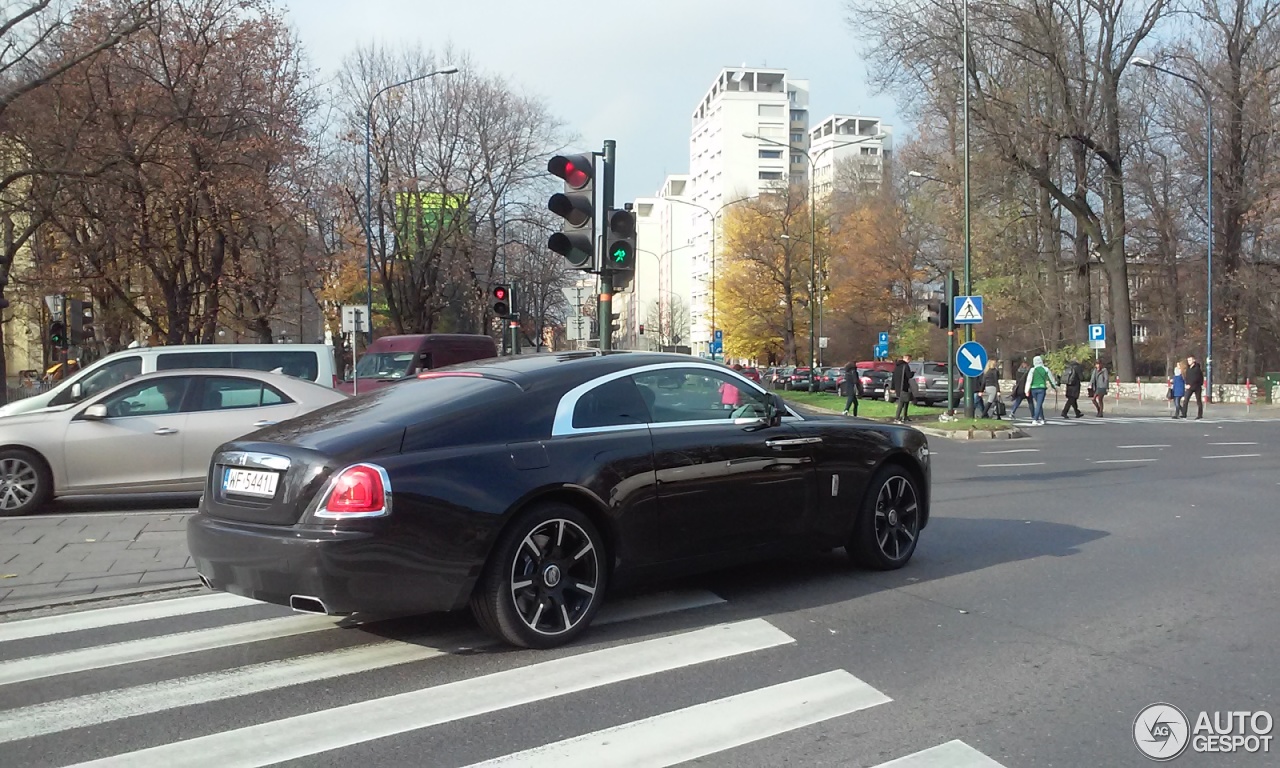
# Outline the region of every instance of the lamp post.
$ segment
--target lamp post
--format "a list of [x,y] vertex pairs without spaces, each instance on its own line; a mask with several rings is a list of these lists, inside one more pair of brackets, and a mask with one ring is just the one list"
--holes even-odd
[[[372,273],[373,263],[372,224],[371,136],[372,109],[378,97],[387,91],[439,75],[449,75],[459,71],[456,66],[447,66],[440,69],[387,85],[376,91],[370,99],[366,110],[365,131],[365,151],[366,191],[365,200],[366,206],[365,227],[367,258],[367,312],[368,342],[372,342]],[[358,385],[358,376],[354,380]]]
[[[964,273],[965,295],[970,297],[973,293],[971,263],[970,149],[969,70],[969,0],[964,0],[962,45],[963,81],[963,206]],[[974,418],[973,377],[964,376],[964,387],[965,414],[967,418]],[[973,339],[973,326],[970,322],[965,328],[965,340],[970,343]],[[953,307],[946,307],[947,312],[953,311]]]
[[711,276],[710,287],[711,330],[712,334],[709,346],[714,343],[714,333],[717,327],[716,322],[715,286],[716,272],[716,220],[721,211],[730,206],[748,199],[742,198],[725,203],[713,210],[700,204],[676,198],[663,198],[668,202],[681,204],[697,208],[707,213],[711,219],[710,266],[710,272]]
[[1213,265],[1213,117],[1212,97],[1207,88],[1199,81],[1191,77],[1157,65],[1147,59],[1140,57],[1133,57],[1130,61],[1133,65],[1154,70],[1182,80],[1190,84],[1200,92],[1205,101],[1207,109],[1207,129],[1206,134],[1207,156],[1206,186],[1207,198],[1206,212],[1207,232],[1206,333],[1205,373],[1205,389],[1208,401],[1213,402],[1211,385],[1212,375]]
[[[954,395],[955,373],[955,330],[954,323],[948,317],[947,328],[948,345],[947,360],[948,390],[947,413],[953,416],[955,401]],[[945,299],[943,311],[951,313],[953,300],[952,293],[954,270],[954,259],[950,263],[949,274],[939,276],[945,281],[944,292]],[[913,170],[907,172],[909,177],[931,181],[941,184],[945,187],[950,185],[940,178]]]
[[[816,289],[816,202],[814,198],[815,180],[815,164],[817,159],[832,149],[887,138],[887,134],[878,134],[870,136],[865,136],[845,142],[835,143],[825,147],[814,156],[808,150],[801,152],[808,162],[809,168],[810,246],[810,290],[809,297],[810,313],[809,344],[810,392],[815,391],[816,349],[815,345],[816,307],[815,293]],[[743,137],[782,147],[790,151],[796,150],[791,145],[750,133],[742,133]]]

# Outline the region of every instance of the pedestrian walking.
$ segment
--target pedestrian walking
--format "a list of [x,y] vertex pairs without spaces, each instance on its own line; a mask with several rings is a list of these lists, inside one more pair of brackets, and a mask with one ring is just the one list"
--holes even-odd
[[1187,390],[1185,378],[1181,362],[1175,364],[1174,373],[1172,377],[1168,394],[1173,403],[1174,408],[1173,419],[1186,418],[1186,411],[1183,403],[1183,399]]
[[997,363],[993,358],[988,364],[981,381],[983,387],[985,403],[983,418],[991,418],[993,413],[998,421],[1001,417],[1000,412],[1002,405],[999,400],[999,375]]
[[1203,415],[1202,391],[1204,386],[1204,373],[1198,362],[1194,356],[1190,356],[1186,359],[1188,365],[1184,373],[1185,391],[1182,399],[1181,412],[1183,418],[1187,418],[1190,400],[1194,394],[1197,404],[1197,413],[1196,420],[1200,420]]
[[864,394],[860,377],[854,362],[849,361],[844,369],[844,378],[843,387],[846,400],[843,415],[849,415],[852,408],[852,415],[857,417],[859,400]]
[[1104,407],[1106,395],[1109,388],[1109,372],[1100,360],[1096,360],[1094,369],[1091,376],[1088,394],[1096,409],[1098,417],[1104,417]]
[[905,424],[908,420],[908,409],[912,396],[912,372],[910,367],[911,355],[905,353],[895,364],[892,375],[891,384],[897,400],[895,421]]
[[[1020,360],[1015,373],[1015,378],[1013,390],[1011,394],[1012,402],[1012,407],[1009,413],[1010,421],[1014,418],[1019,407],[1023,402],[1027,400],[1025,392],[1026,386],[1026,380],[1030,369],[1025,360]],[[1029,404],[1028,408],[1033,408]]]
[[[737,387],[726,381],[720,385],[719,389],[721,397],[722,408],[726,410],[735,410],[741,403],[741,392]],[[742,366],[736,364],[732,369],[740,371]]]
[[1069,360],[1064,369],[1061,381],[1065,388],[1066,401],[1062,411],[1062,418],[1069,418],[1069,411],[1074,410],[1076,418],[1081,418],[1082,414],[1078,406],[1078,400],[1082,386],[1083,372],[1078,361]]
[[1049,368],[1045,366],[1042,356],[1035,356],[1027,376],[1025,394],[1030,399],[1032,406],[1032,425],[1041,425],[1045,424],[1043,406],[1048,387],[1058,388],[1058,384]]

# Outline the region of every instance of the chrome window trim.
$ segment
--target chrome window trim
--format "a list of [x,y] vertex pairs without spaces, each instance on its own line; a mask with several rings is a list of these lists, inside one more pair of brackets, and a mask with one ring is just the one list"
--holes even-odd
[[[753,390],[767,398],[772,397],[772,393],[732,369],[719,365],[698,362],[680,363],[669,362],[640,366],[616,371],[596,377],[573,388],[563,395],[557,406],[551,433],[552,437],[622,431],[682,427],[697,425],[718,425],[737,426],[732,423],[719,420],[694,420],[678,422],[651,422],[644,424],[614,425],[598,427],[575,428],[572,423],[574,411],[580,398],[597,387],[622,378],[657,371],[680,369],[693,369],[711,371],[737,380],[749,390]],[[804,421],[802,417],[788,406],[782,420],[786,422]]]

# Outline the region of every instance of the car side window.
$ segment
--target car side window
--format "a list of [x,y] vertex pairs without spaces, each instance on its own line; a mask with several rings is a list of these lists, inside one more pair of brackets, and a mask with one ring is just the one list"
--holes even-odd
[[[107,363],[81,380],[82,398],[87,398],[105,391],[141,374],[142,370],[142,359],[137,356],[131,356]],[[70,402],[68,389],[68,398],[63,402]]]
[[196,410],[205,411],[232,410],[280,404],[291,401],[281,393],[257,380],[237,377],[209,377],[204,379],[203,391]]
[[638,374],[634,377],[638,388],[651,404],[652,417],[655,423],[668,423],[698,421],[729,421],[733,419],[764,417],[769,413],[766,396],[735,378],[711,370],[674,368]]
[[135,416],[151,416],[177,413],[181,411],[183,402],[190,380],[183,377],[171,377],[158,380],[141,382],[117,392],[100,402],[106,406],[108,416],[112,418]]
[[631,377],[625,376],[602,384],[581,396],[574,407],[573,427],[577,429],[629,425],[641,425],[650,422],[649,409],[641,392]]

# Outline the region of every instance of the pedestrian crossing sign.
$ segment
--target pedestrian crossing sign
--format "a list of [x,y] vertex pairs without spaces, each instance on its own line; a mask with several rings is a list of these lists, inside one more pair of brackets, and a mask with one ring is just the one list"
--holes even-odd
[[983,322],[983,296],[954,296],[953,319],[956,324],[976,324]]

